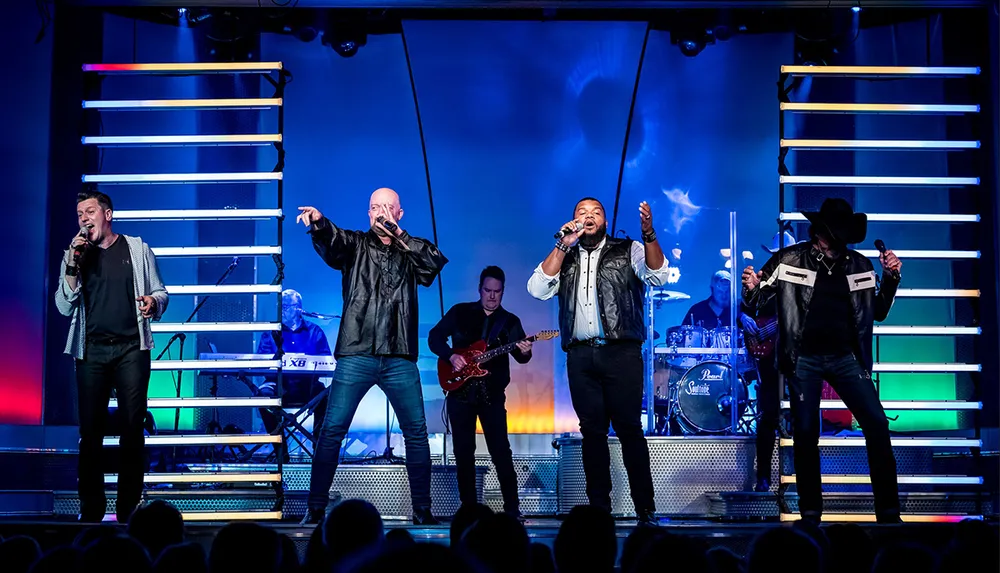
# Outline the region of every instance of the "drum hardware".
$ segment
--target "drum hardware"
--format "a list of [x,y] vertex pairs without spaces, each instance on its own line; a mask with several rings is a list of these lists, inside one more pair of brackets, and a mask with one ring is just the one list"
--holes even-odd
[[[720,361],[702,361],[685,370],[667,360],[657,359],[663,367],[654,370],[654,431],[656,435],[749,433],[757,417],[756,400],[749,400],[748,381],[728,363]],[[736,432],[732,432],[731,409],[734,405],[731,384],[731,376],[736,376],[735,385],[737,416]]]

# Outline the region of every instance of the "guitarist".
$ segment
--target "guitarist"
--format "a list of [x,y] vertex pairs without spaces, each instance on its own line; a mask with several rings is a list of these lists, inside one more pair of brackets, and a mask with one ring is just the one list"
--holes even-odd
[[[757,424],[756,447],[757,472],[755,488],[757,492],[769,492],[771,481],[771,461],[775,445],[775,434],[780,428],[781,412],[780,408],[781,382],[775,363],[774,352],[778,330],[773,327],[769,329],[770,335],[761,332],[761,326],[777,320],[777,297],[773,295],[757,304],[755,309],[742,302],[740,320],[748,353],[755,363],[758,376],[757,405],[759,416]],[[796,244],[795,238],[787,229],[773,237],[771,248],[761,245],[771,256],[783,248]],[[770,352],[753,354],[753,339],[759,344],[771,340]]]
[[[472,379],[446,396],[446,407],[452,432],[460,498],[463,507],[478,504],[475,486],[476,419],[480,421],[488,450],[496,470],[504,502],[504,511],[520,519],[518,488],[507,430],[507,412],[505,408],[505,389],[510,381],[510,365],[507,355],[502,355],[480,365],[490,373],[486,377]],[[519,318],[501,306],[505,282],[504,271],[496,266],[488,266],[481,273],[479,283],[479,301],[454,305],[429,332],[428,339],[430,350],[440,357],[449,360],[456,371],[463,368],[467,362],[453,349],[463,349],[478,341],[485,341],[488,349],[518,341],[512,354],[517,363],[526,364],[532,357],[532,342],[524,340],[526,336]]]

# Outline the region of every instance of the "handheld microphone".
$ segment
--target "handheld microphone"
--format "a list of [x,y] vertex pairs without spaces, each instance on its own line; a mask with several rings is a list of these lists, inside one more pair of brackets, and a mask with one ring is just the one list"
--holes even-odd
[[[885,256],[887,250],[884,242],[880,239],[877,239],[874,241],[874,245],[881,255]],[[895,270],[886,269],[889,273],[894,279],[899,280],[900,276],[898,272]]]
[[[88,224],[81,227],[78,237],[88,238],[89,232],[94,227],[92,224]],[[78,261],[83,254],[84,249],[87,244],[85,243],[74,248],[74,260]]]
[[556,240],[561,239],[567,235],[581,231],[584,227],[583,223],[576,222],[574,228],[566,227],[563,228],[553,236]]
[[376,221],[380,224],[387,230],[392,233],[395,233],[398,228],[398,226],[391,222],[387,220],[382,216],[376,217]]

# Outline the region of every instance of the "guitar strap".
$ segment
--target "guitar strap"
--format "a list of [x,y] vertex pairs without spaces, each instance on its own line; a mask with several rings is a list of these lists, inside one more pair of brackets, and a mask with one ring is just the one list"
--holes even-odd
[[490,348],[490,340],[497,339],[499,335],[506,323],[508,314],[504,310],[503,314],[496,319],[492,329],[487,336],[486,328],[488,320],[484,321],[482,332],[482,338],[488,348]]

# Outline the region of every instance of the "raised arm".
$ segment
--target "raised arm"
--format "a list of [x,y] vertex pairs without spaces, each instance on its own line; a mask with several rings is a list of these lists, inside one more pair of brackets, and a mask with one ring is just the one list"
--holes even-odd
[[406,253],[408,259],[413,265],[418,283],[424,286],[430,286],[434,281],[448,261],[448,260],[434,244],[424,239],[413,237],[404,231],[398,237],[410,248]]
[[296,218],[296,222],[302,222],[307,228],[312,239],[313,247],[323,260],[332,268],[343,271],[353,260],[359,242],[363,234],[356,231],[347,231],[336,226],[317,209],[312,206],[298,207],[301,212]]

